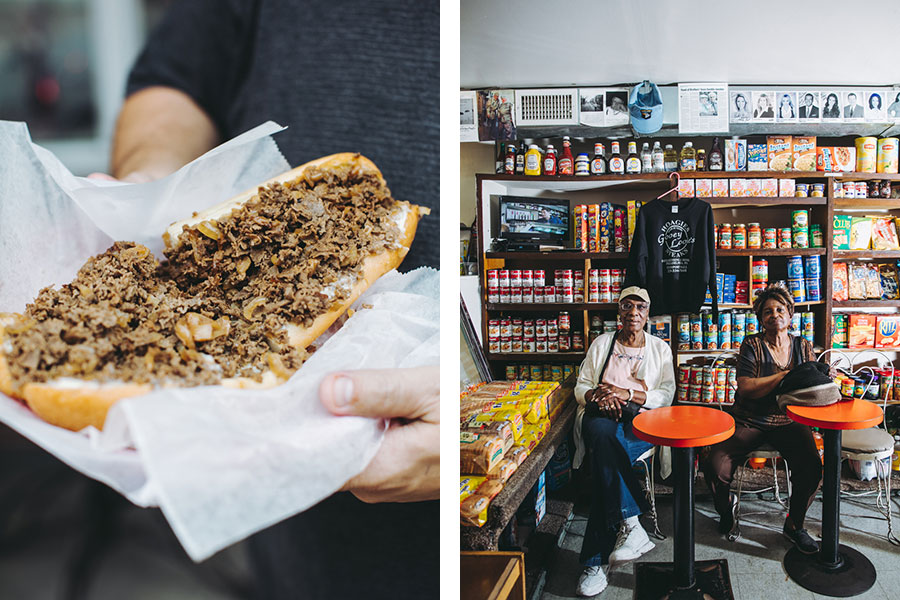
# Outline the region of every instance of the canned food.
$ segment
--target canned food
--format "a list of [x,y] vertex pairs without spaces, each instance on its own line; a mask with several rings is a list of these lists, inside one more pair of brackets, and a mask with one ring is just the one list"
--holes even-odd
[[511,338],[501,338],[501,353],[512,353],[512,342]]
[[868,187],[866,182],[861,181],[859,182],[855,182],[856,192],[856,198],[866,198],[867,196]]
[[777,246],[777,228],[765,228],[763,234],[763,248],[768,249],[775,249]]
[[804,249],[809,247],[809,238],[808,229],[795,229],[793,232],[793,248],[800,248]]
[[808,210],[796,210],[792,212],[792,226],[794,227],[807,228],[809,224],[808,217]]
[[810,246],[816,248],[820,248],[824,246],[824,239],[822,231],[820,225],[812,225],[810,228]]
[[824,197],[825,193],[825,183],[816,183],[812,184],[812,188],[810,193],[810,197]]
[[512,338],[512,320],[509,318],[504,318],[500,320],[500,336],[503,338]]
[[500,330],[501,328],[499,319],[490,319],[488,325],[488,339],[498,339],[501,335]]
[[495,289],[499,288],[499,275],[497,269],[492,269],[487,271],[487,285],[488,289]]
[[757,317],[753,312],[747,313],[745,330],[747,336],[754,335],[758,333],[758,321]]
[[522,303],[523,298],[522,287],[511,287],[510,290],[510,303]]
[[568,312],[563,311],[559,313],[558,318],[558,328],[560,334],[567,334],[571,328],[570,316]]
[[558,335],[558,346],[560,352],[568,352],[571,348],[571,337],[568,335]]
[[582,333],[573,333],[572,336],[572,349],[576,351],[580,351],[584,350],[584,341]]
[[718,386],[724,387],[727,383],[727,367],[715,367],[715,377],[714,381],[717,388]]
[[547,344],[547,351],[550,353],[559,353],[559,345],[558,338],[555,336],[551,337],[548,337]]
[[691,367],[687,365],[678,365],[678,382],[679,386],[684,386],[689,385],[690,381],[691,371]]
[[834,198],[845,198],[844,191],[844,187],[842,182],[835,180],[831,183],[833,183]]
[[691,332],[690,315],[685,313],[677,315],[676,319],[677,325],[677,348],[680,350],[686,350],[690,349],[691,337]]
[[876,172],[877,162],[877,138],[873,137],[860,137],[855,139],[856,151],[856,171],[872,173]]
[[821,301],[821,296],[820,279],[817,277],[809,277],[805,279],[806,284],[807,300],[810,302],[817,302]]
[[506,372],[506,379],[510,381],[516,380],[517,370],[515,365],[507,365],[505,370]]
[[685,386],[686,387],[681,387],[677,388],[677,395],[676,397],[678,402],[684,402],[688,401],[689,397],[689,388]]
[[560,269],[561,281],[557,281],[556,284],[558,287],[559,285],[566,286],[574,286],[573,273],[573,269]]
[[514,318],[512,321],[512,337],[521,337],[523,334],[523,320]]
[[530,353],[534,353],[536,350],[536,343],[534,337],[523,337],[523,352]]
[[747,232],[747,246],[751,249],[760,249],[762,246],[762,232],[759,223],[750,223]]
[[542,376],[542,371],[540,365],[531,365],[529,370],[530,372],[530,379],[535,380],[540,380]]
[[876,169],[878,173],[889,173],[894,174],[898,173],[898,142],[898,138],[880,138],[877,142],[877,148]]
[[615,333],[617,330],[617,321],[603,321],[603,333]]
[[756,284],[768,282],[768,262],[763,259],[761,260],[755,260],[752,262],[751,281]]
[[[488,303],[498,303],[501,301],[500,290],[502,288],[497,288],[488,290]],[[507,299],[508,297],[508,290],[507,292]]]
[[691,386],[689,389],[689,402],[700,402],[701,398],[701,386]]
[[876,180],[867,182],[867,189],[868,197],[873,198],[880,198],[880,183]]
[[534,303],[540,304],[545,302],[544,293],[544,287],[533,287],[533,297]]
[[530,337],[535,337],[536,333],[535,328],[535,320],[523,320],[523,337],[527,338]]
[[718,403],[724,403],[727,401],[726,386],[717,386],[715,389],[715,401]]
[[780,228],[779,244],[779,248],[792,248],[792,232],[791,228]]
[[800,256],[792,256],[788,258],[787,265],[787,270],[788,278],[803,278],[804,276],[803,258]]
[[551,338],[556,338],[559,334],[559,330],[558,323],[557,319],[547,319],[546,326],[547,324],[547,336]]
[[795,197],[808,197],[809,189],[808,184],[802,183],[797,183],[795,186]]
[[522,287],[522,271],[519,269],[510,270],[510,275],[509,279],[511,288],[518,288]]
[[703,366],[690,366],[690,382],[691,386],[701,386],[703,382]]
[[501,339],[495,339],[493,340],[489,340],[489,353],[499,353],[501,350]]
[[562,303],[574,303],[574,289],[572,285],[562,286]]
[[508,269],[499,269],[498,272],[498,283],[501,288],[510,288],[510,273]]
[[545,287],[545,270],[541,269],[536,269],[538,270],[533,270],[533,287]]
[[701,391],[701,402],[706,403],[712,403],[714,396],[714,389],[712,386],[708,386],[704,385]]
[[551,365],[551,381],[562,381],[562,377],[563,371],[561,365]]
[[533,271],[530,269],[522,269],[521,272],[521,284],[523,288],[533,287]]
[[535,351],[538,353],[544,353],[548,352],[548,341],[546,337],[541,338],[540,336],[535,339]]
[[891,198],[892,192],[891,184],[890,180],[881,180],[881,198]]
[[530,287],[522,287],[522,302],[531,304],[535,302],[534,288]]
[[535,322],[535,337],[547,337],[547,321],[544,319],[536,319]]

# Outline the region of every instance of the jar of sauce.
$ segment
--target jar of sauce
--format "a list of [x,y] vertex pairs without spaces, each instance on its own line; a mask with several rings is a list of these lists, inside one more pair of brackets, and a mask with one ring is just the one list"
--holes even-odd
[[732,245],[734,249],[743,250],[747,248],[747,230],[745,224],[737,224],[733,226],[732,237]]
[[766,228],[763,233],[763,249],[773,249],[777,248],[777,238],[778,236],[776,228]]
[[762,231],[759,223],[750,223],[747,232],[747,247],[751,249],[760,249],[762,246]]
[[727,223],[723,223],[720,227],[719,232],[719,249],[732,249],[732,229],[731,225]]

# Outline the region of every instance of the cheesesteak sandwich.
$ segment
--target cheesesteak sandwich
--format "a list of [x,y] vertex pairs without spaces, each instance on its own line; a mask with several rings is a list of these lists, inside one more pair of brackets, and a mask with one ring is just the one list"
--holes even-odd
[[308,356],[307,349],[378,277],[399,265],[410,247],[419,218],[429,210],[393,198],[375,164],[358,154],[338,154],[313,161],[270,180],[258,188],[173,225],[164,234],[166,260],[160,263],[144,245],[118,241],[104,253],[89,259],[70,284],[42,289],[23,314],[0,314],[0,391],[24,401],[38,416],[55,425],[78,431],[89,424],[102,429],[108,408],[120,399],[146,393],[158,387],[217,385],[236,387],[270,387],[286,381]]

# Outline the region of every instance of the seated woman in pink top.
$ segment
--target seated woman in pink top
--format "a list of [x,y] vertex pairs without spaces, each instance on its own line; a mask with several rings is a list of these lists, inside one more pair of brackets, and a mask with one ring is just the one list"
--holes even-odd
[[650,299],[647,290],[634,286],[622,290],[619,300],[619,316],[623,326],[617,333],[604,333],[592,343],[582,364],[574,394],[579,405],[575,423],[576,451],[572,466],[580,467],[587,445],[591,450],[592,502],[580,560],[586,566],[578,582],[577,594],[591,597],[605,589],[607,582],[603,567],[635,559],[655,547],[638,521],[638,515],[650,509],[632,467],[632,462],[652,445],[639,439],[632,432],[631,419],[638,411],[671,405],[675,391],[674,371],[671,350],[668,344],[644,331],[649,315]]

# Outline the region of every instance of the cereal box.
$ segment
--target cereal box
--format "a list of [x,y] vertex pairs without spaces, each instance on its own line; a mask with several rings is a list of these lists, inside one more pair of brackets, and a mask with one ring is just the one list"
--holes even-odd
[[816,170],[823,172],[830,172],[834,170],[834,147],[827,146],[817,146],[816,151]]
[[875,342],[875,348],[900,348],[900,316],[896,315],[878,315],[876,323]]
[[807,171],[816,171],[816,136],[793,136],[792,141],[792,162],[794,170]]
[[833,249],[850,250],[850,234],[852,219],[851,215],[834,215],[833,222]]
[[742,178],[734,178],[728,180],[729,184],[729,193],[731,197],[743,197],[747,195],[747,190],[746,179]]
[[701,198],[705,198],[712,197],[712,181],[709,179],[695,179],[695,191],[696,197]]
[[765,197],[777,197],[779,188],[777,178],[768,178],[760,180],[760,196]]
[[875,340],[876,319],[875,315],[859,314],[851,314],[849,318],[849,348],[874,348]]
[[747,162],[749,171],[763,171],[768,170],[768,150],[766,144],[748,144],[748,158]]
[[854,216],[851,218],[850,239],[850,250],[869,250],[872,238],[872,218],[865,216],[860,217]]
[[627,213],[628,238],[630,247],[634,232],[641,201],[628,200],[626,205]]
[[695,183],[693,179],[683,178],[679,180],[678,194],[680,198],[690,198],[695,196]]
[[757,197],[761,196],[761,188],[760,179],[746,179],[746,191],[745,195],[749,197]]
[[778,180],[778,196],[782,198],[794,197],[795,193],[795,187],[796,179],[786,179],[788,178]]
[[768,166],[769,170],[778,171],[786,171],[792,169],[792,136],[768,136],[767,139]]
[[833,147],[833,171],[852,172],[856,169],[856,147]]
[[729,197],[729,180],[722,178],[712,180],[712,193],[713,197]]

